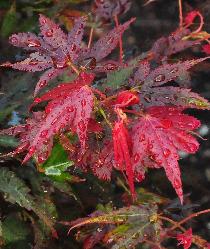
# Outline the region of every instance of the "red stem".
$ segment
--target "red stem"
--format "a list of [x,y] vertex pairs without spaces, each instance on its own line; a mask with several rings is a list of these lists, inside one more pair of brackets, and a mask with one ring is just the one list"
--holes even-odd
[[203,214],[210,213],[210,209],[208,209],[194,213],[191,215],[187,217],[179,222],[176,222],[178,223],[169,229],[170,231],[175,229],[181,225],[185,223],[189,220],[193,218]]
[[182,27],[183,25],[183,13],[182,4],[182,0],[178,0],[179,2],[179,19],[180,21],[179,26]]
[[94,29],[92,26],[91,28],[89,36],[88,47],[89,49],[90,47],[93,39],[93,35]]
[[[123,49],[122,40],[122,36],[121,34],[119,41],[120,54],[119,55],[119,61],[122,65],[123,61]],[[118,16],[116,15],[115,14],[114,18],[116,26],[117,28],[119,25]]]

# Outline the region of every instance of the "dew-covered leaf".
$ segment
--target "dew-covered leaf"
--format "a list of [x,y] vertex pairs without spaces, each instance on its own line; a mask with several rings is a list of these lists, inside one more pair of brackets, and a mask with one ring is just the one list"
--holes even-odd
[[[97,211],[93,213],[87,218],[81,218],[72,222],[65,224],[71,226],[70,231],[76,228],[80,228],[80,232],[81,232],[90,238],[90,230],[81,229],[82,226],[91,226],[95,229],[92,230],[94,234],[97,229],[99,225],[100,229],[103,235],[101,239],[109,248],[116,249],[127,248],[134,247],[144,241],[145,237],[153,242],[158,241],[158,236],[161,226],[161,225],[157,218],[157,209],[155,205],[151,206],[147,205],[133,206],[131,206],[118,209],[119,210],[111,210]],[[93,246],[98,240],[96,236],[96,241],[91,237],[93,241]]]
[[131,147],[131,142],[129,134],[122,120],[115,123],[112,133],[113,135],[114,156],[117,167],[118,168],[123,171],[124,170],[125,170],[128,178],[128,181],[131,193],[133,197],[135,196],[134,181],[134,174],[131,161],[130,149]]
[[131,23],[135,22],[135,18],[133,18],[123,24],[116,27],[109,32],[97,41],[87,53],[86,57],[93,57],[95,58],[97,62],[102,60],[103,59],[108,55],[115,49],[119,42],[119,39],[126,29],[127,30]]
[[188,230],[181,234],[178,234],[177,237],[178,242],[179,240],[178,246],[180,245],[184,245],[183,246],[184,249],[189,249],[191,246],[193,238],[192,232],[192,228],[189,228]]
[[160,106],[169,105],[180,106],[186,108],[207,109],[207,111],[210,107],[210,103],[206,99],[202,97],[198,94],[191,91],[191,89],[182,88],[169,86],[170,87],[157,87],[148,89],[148,91],[142,92],[140,94],[141,100],[145,105],[146,106]]
[[42,71],[53,66],[52,61],[50,57],[42,55],[38,52],[36,52],[30,54],[29,58],[26,59],[22,61],[14,63],[15,64],[9,63],[5,63],[0,66],[8,67],[12,67],[11,68],[23,71],[27,71],[31,72]]
[[144,117],[140,117],[134,126],[133,126],[131,131],[133,147],[133,165],[134,171],[139,168],[143,170],[147,165],[145,158],[149,158],[155,164],[153,164],[155,168],[163,167],[165,170],[167,178],[170,180],[181,202],[183,202],[183,196],[179,165],[178,164],[179,156],[178,151],[180,150],[189,153],[195,153],[199,147],[197,140],[188,132],[192,131],[200,126],[200,122],[195,118],[182,113],[180,108],[164,107],[149,107]]
[[184,72],[189,70],[190,68],[199,63],[207,59],[209,57],[205,57],[205,58],[196,59],[192,60],[188,60],[183,62],[179,62],[172,64],[165,64],[158,67],[149,73],[149,75],[145,78],[144,83],[144,84],[142,87],[143,90],[149,87],[159,86],[169,82],[175,79]]

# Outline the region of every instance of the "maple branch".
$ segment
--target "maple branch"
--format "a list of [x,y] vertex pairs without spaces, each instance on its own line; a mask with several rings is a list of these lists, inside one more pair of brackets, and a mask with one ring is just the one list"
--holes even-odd
[[93,38],[94,29],[92,26],[91,28],[89,36],[88,47],[89,48],[90,48]]
[[[119,61],[122,65],[123,61],[123,55],[124,57],[123,52],[122,37],[122,36],[121,34],[119,41],[120,54],[119,55]],[[114,18],[116,26],[117,28],[119,25],[118,16],[116,15],[115,14]]]
[[210,209],[208,209],[194,213],[187,217],[182,220],[169,229],[169,231],[171,231],[175,229],[181,225],[185,223],[191,219],[195,217],[197,217],[203,214],[210,213]]
[[178,0],[179,6],[179,26],[182,27],[183,25],[183,11],[182,4],[182,0]]
[[182,227],[182,226],[178,224],[179,223],[169,218],[164,216],[158,215],[158,218],[162,220],[167,221],[175,226],[177,226],[177,228],[178,228],[184,232],[186,231],[186,229]]

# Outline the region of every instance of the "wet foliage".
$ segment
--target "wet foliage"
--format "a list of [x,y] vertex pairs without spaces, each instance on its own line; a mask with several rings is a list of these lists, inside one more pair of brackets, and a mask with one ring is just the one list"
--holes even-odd
[[[177,19],[174,23],[174,30],[167,30],[155,38],[148,48],[145,44],[135,51],[130,48],[135,36],[130,32],[138,27],[139,19],[135,17],[135,8],[140,3],[124,0],[64,1],[44,0],[27,3],[21,0],[19,3],[2,1],[1,24],[2,44],[7,47],[9,43],[15,48],[13,53],[3,51],[0,65],[4,81],[8,79],[8,86],[3,82],[0,117],[2,121],[0,142],[2,146],[1,155],[0,185],[2,208],[2,217],[0,225],[0,241],[3,248],[59,248],[68,247],[89,249],[94,248],[173,248],[177,245],[187,249],[193,244],[198,248],[209,248],[207,233],[199,234],[190,222],[192,218],[209,213],[208,205],[197,211],[185,189],[185,176],[181,174],[182,157],[197,153],[199,149],[202,136],[203,119],[196,118],[196,112],[207,112],[210,108],[208,100],[193,87],[195,67],[208,72],[209,48],[210,36],[202,10],[190,9],[187,1],[175,1]],[[25,15],[27,19],[36,18],[26,30],[20,25],[17,29],[16,25]],[[162,3],[142,1],[140,8],[145,9]],[[204,188],[202,182],[194,186],[195,190]],[[167,194],[162,188],[163,182],[167,188]],[[169,181],[175,191],[171,192]],[[72,233],[76,230],[75,239]],[[178,199],[174,199],[176,192]]]

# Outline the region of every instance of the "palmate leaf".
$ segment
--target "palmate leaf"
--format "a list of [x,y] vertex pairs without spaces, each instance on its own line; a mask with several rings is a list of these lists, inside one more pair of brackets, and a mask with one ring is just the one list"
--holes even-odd
[[[23,164],[30,159],[34,155],[37,159],[39,163],[43,163],[48,157],[52,149],[53,143],[53,139],[54,135],[58,134],[65,131],[70,131],[77,133],[80,140],[81,146],[81,152],[85,152],[85,145],[87,134],[87,128],[90,117],[92,112],[94,101],[94,96],[91,90],[88,86],[84,86],[80,88],[70,92],[65,93],[63,96],[61,90],[61,96],[57,95],[57,98],[50,101],[45,109],[45,113],[39,112],[33,113],[33,118],[29,118],[26,122],[26,125],[22,125],[5,130],[1,131],[1,134],[14,135],[21,137],[21,143],[14,153],[14,154],[26,151],[28,152],[23,161]],[[53,98],[55,93],[52,89],[53,94],[51,95],[49,91],[47,97],[51,96]]]
[[143,92],[143,90],[140,94],[141,101],[143,102],[145,106],[159,106],[170,105],[179,106],[187,108],[205,109],[208,110],[210,109],[210,104],[206,99],[202,97],[198,94],[191,91],[191,89],[176,87],[169,86],[167,87],[159,87],[151,88],[147,91]]
[[195,138],[189,133],[200,126],[200,122],[195,118],[182,113],[183,109],[179,108],[165,107],[149,107],[144,116],[139,118],[135,125],[133,126],[131,131],[133,147],[133,167],[134,171],[141,172],[140,179],[144,178],[144,170],[148,167],[158,168],[163,167],[166,173],[166,175],[172,184],[182,203],[183,201],[183,193],[179,167],[178,162],[179,156],[178,151],[184,151],[188,153],[195,153],[199,147],[199,144]]
[[186,74],[189,69],[195,65],[209,58],[209,57],[193,60],[189,60],[172,64],[165,64],[158,67],[151,71],[149,68],[150,67],[148,62],[141,64],[134,76],[134,82],[136,85],[141,84],[141,88],[140,95],[142,102],[145,106],[172,105],[185,107],[186,108],[209,109],[210,105],[208,101],[197,94],[190,91],[190,89],[168,86],[163,86],[165,84],[175,80],[182,75]]
[[189,249],[191,246],[193,238],[192,232],[192,228],[189,228],[188,230],[181,234],[178,234],[177,236],[177,240],[179,241],[178,245],[183,245],[183,248],[185,249]]
[[[160,223],[157,218],[157,209],[155,205],[151,206],[147,205],[142,205],[140,206],[130,206],[125,208],[121,208],[117,210],[112,210],[103,212],[101,211],[97,211],[93,213],[87,218],[81,218],[75,221],[66,224],[71,226],[69,233],[73,229],[78,228],[82,226],[93,226],[97,224],[96,230],[100,224],[100,229],[103,236],[99,233],[95,233],[93,229],[95,236],[95,240],[93,236],[89,236],[88,231],[86,232],[84,228],[82,231],[87,237],[84,243],[85,247],[87,244],[89,249],[94,248],[89,245],[95,245],[100,240],[107,244],[108,247],[114,249],[129,248],[134,247],[144,241],[145,237],[153,241],[158,240],[158,234],[161,227]],[[87,239],[91,238],[91,243],[87,243]]]
[[96,59],[96,62],[98,62],[105,58],[115,49],[119,42],[119,39],[124,32],[126,30],[127,30],[131,23],[135,22],[135,18],[131,18],[131,19],[123,24],[119,25],[119,26],[114,28],[97,41],[96,41],[94,45],[89,49],[84,50],[84,53],[81,53],[81,58],[85,59],[86,58],[92,58],[92,57]]
[[[15,34],[10,37],[10,43],[15,46],[23,48],[31,52],[28,58],[22,61],[13,64],[9,62],[1,64],[1,66],[14,68],[14,69],[33,72],[47,70],[40,78],[35,89],[35,95],[44,87],[48,84],[48,82],[64,72],[68,67],[70,72],[73,72],[79,68],[81,61],[92,58],[94,61],[99,62],[110,54],[115,49],[119,42],[119,39],[123,33],[135,19],[135,17],[123,24],[116,27],[101,38],[90,48],[84,47],[81,46],[86,21],[86,17],[80,17],[75,20],[75,24],[71,31],[68,34],[64,33],[60,27],[48,18],[41,14],[39,19],[41,34],[37,36],[31,33],[21,33]],[[101,71],[107,71],[109,67],[105,62],[101,67],[102,67]],[[92,70],[96,67],[94,66],[91,70]]]

